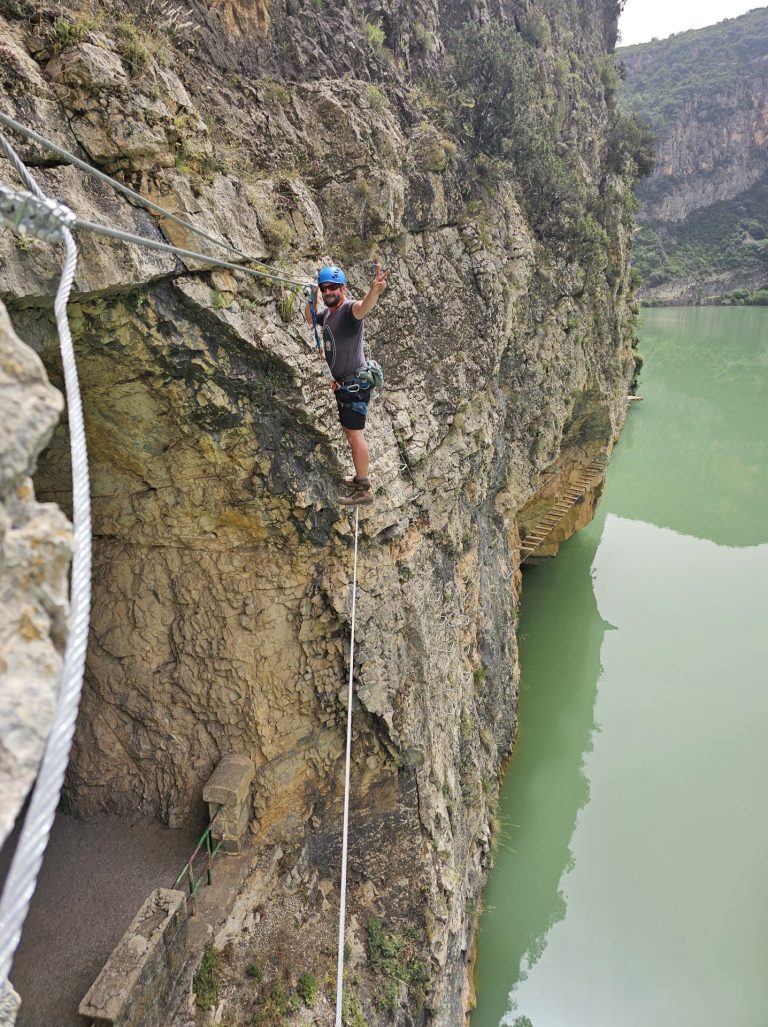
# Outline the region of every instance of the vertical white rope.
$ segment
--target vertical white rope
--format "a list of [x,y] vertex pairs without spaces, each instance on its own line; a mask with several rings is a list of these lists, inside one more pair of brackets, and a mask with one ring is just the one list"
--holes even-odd
[[353,572],[351,621],[351,632],[348,686],[344,800],[342,845],[337,971],[335,1027],[342,1027],[345,929],[347,863],[351,750],[352,716],[355,631],[358,541],[359,507],[355,508],[355,520],[354,565]]
[[[0,900],[0,982],[8,976],[34,890],[58,803],[66,769],[78,711],[88,638],[91,576],[91,533],[88,465],[82,406],[71,334],[67,317],[67,305],[75,274],[77,251],[71,232],[62,227],[66,253],[64,267],[54,303],[55,316],[59,334],[66,391],[72,460],[74,546],[72,570],[69,630],[54,718],[23,827]],[[0,137],[2,147],[18,169],[28,187],[41,199],[44,195],[11,147]]]

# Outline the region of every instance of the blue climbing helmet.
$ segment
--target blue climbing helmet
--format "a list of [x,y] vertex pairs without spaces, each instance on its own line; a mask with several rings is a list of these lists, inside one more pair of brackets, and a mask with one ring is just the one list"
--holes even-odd
[[317,281],[318,285],[326,283],[331,283],[339,285],[344,285],[348,282],[344,272],[339,266],[328,266],[321,269],[317,276]]

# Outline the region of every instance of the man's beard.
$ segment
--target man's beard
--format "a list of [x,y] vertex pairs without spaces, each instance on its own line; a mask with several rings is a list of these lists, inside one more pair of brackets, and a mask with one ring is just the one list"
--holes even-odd
[[329,308],[332,308],[338,305],[341,301],[341,297],[338,292],[324,300],[325,306]]

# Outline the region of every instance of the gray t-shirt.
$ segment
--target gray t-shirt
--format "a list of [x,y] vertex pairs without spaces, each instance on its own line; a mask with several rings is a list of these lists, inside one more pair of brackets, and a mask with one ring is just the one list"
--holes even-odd
[[352,312],[353,300],[347,299],[335,309],[326,308],[318,313],[318,321],[322,326],[325,358],[335,379],[339,380],[365,364],[364,347],[364,321],[356,318]]

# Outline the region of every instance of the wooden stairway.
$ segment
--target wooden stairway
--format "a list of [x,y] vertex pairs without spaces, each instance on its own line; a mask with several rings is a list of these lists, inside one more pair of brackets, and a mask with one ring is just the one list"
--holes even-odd
[[565,515],[572,507],[604,475],[607,465],[604,459],[595,459],[581,472],[575,482],[555,503],[542,519],[538,521],[533,529],[521,542],[521,555],[525,560],[532,555],[542,544]]

